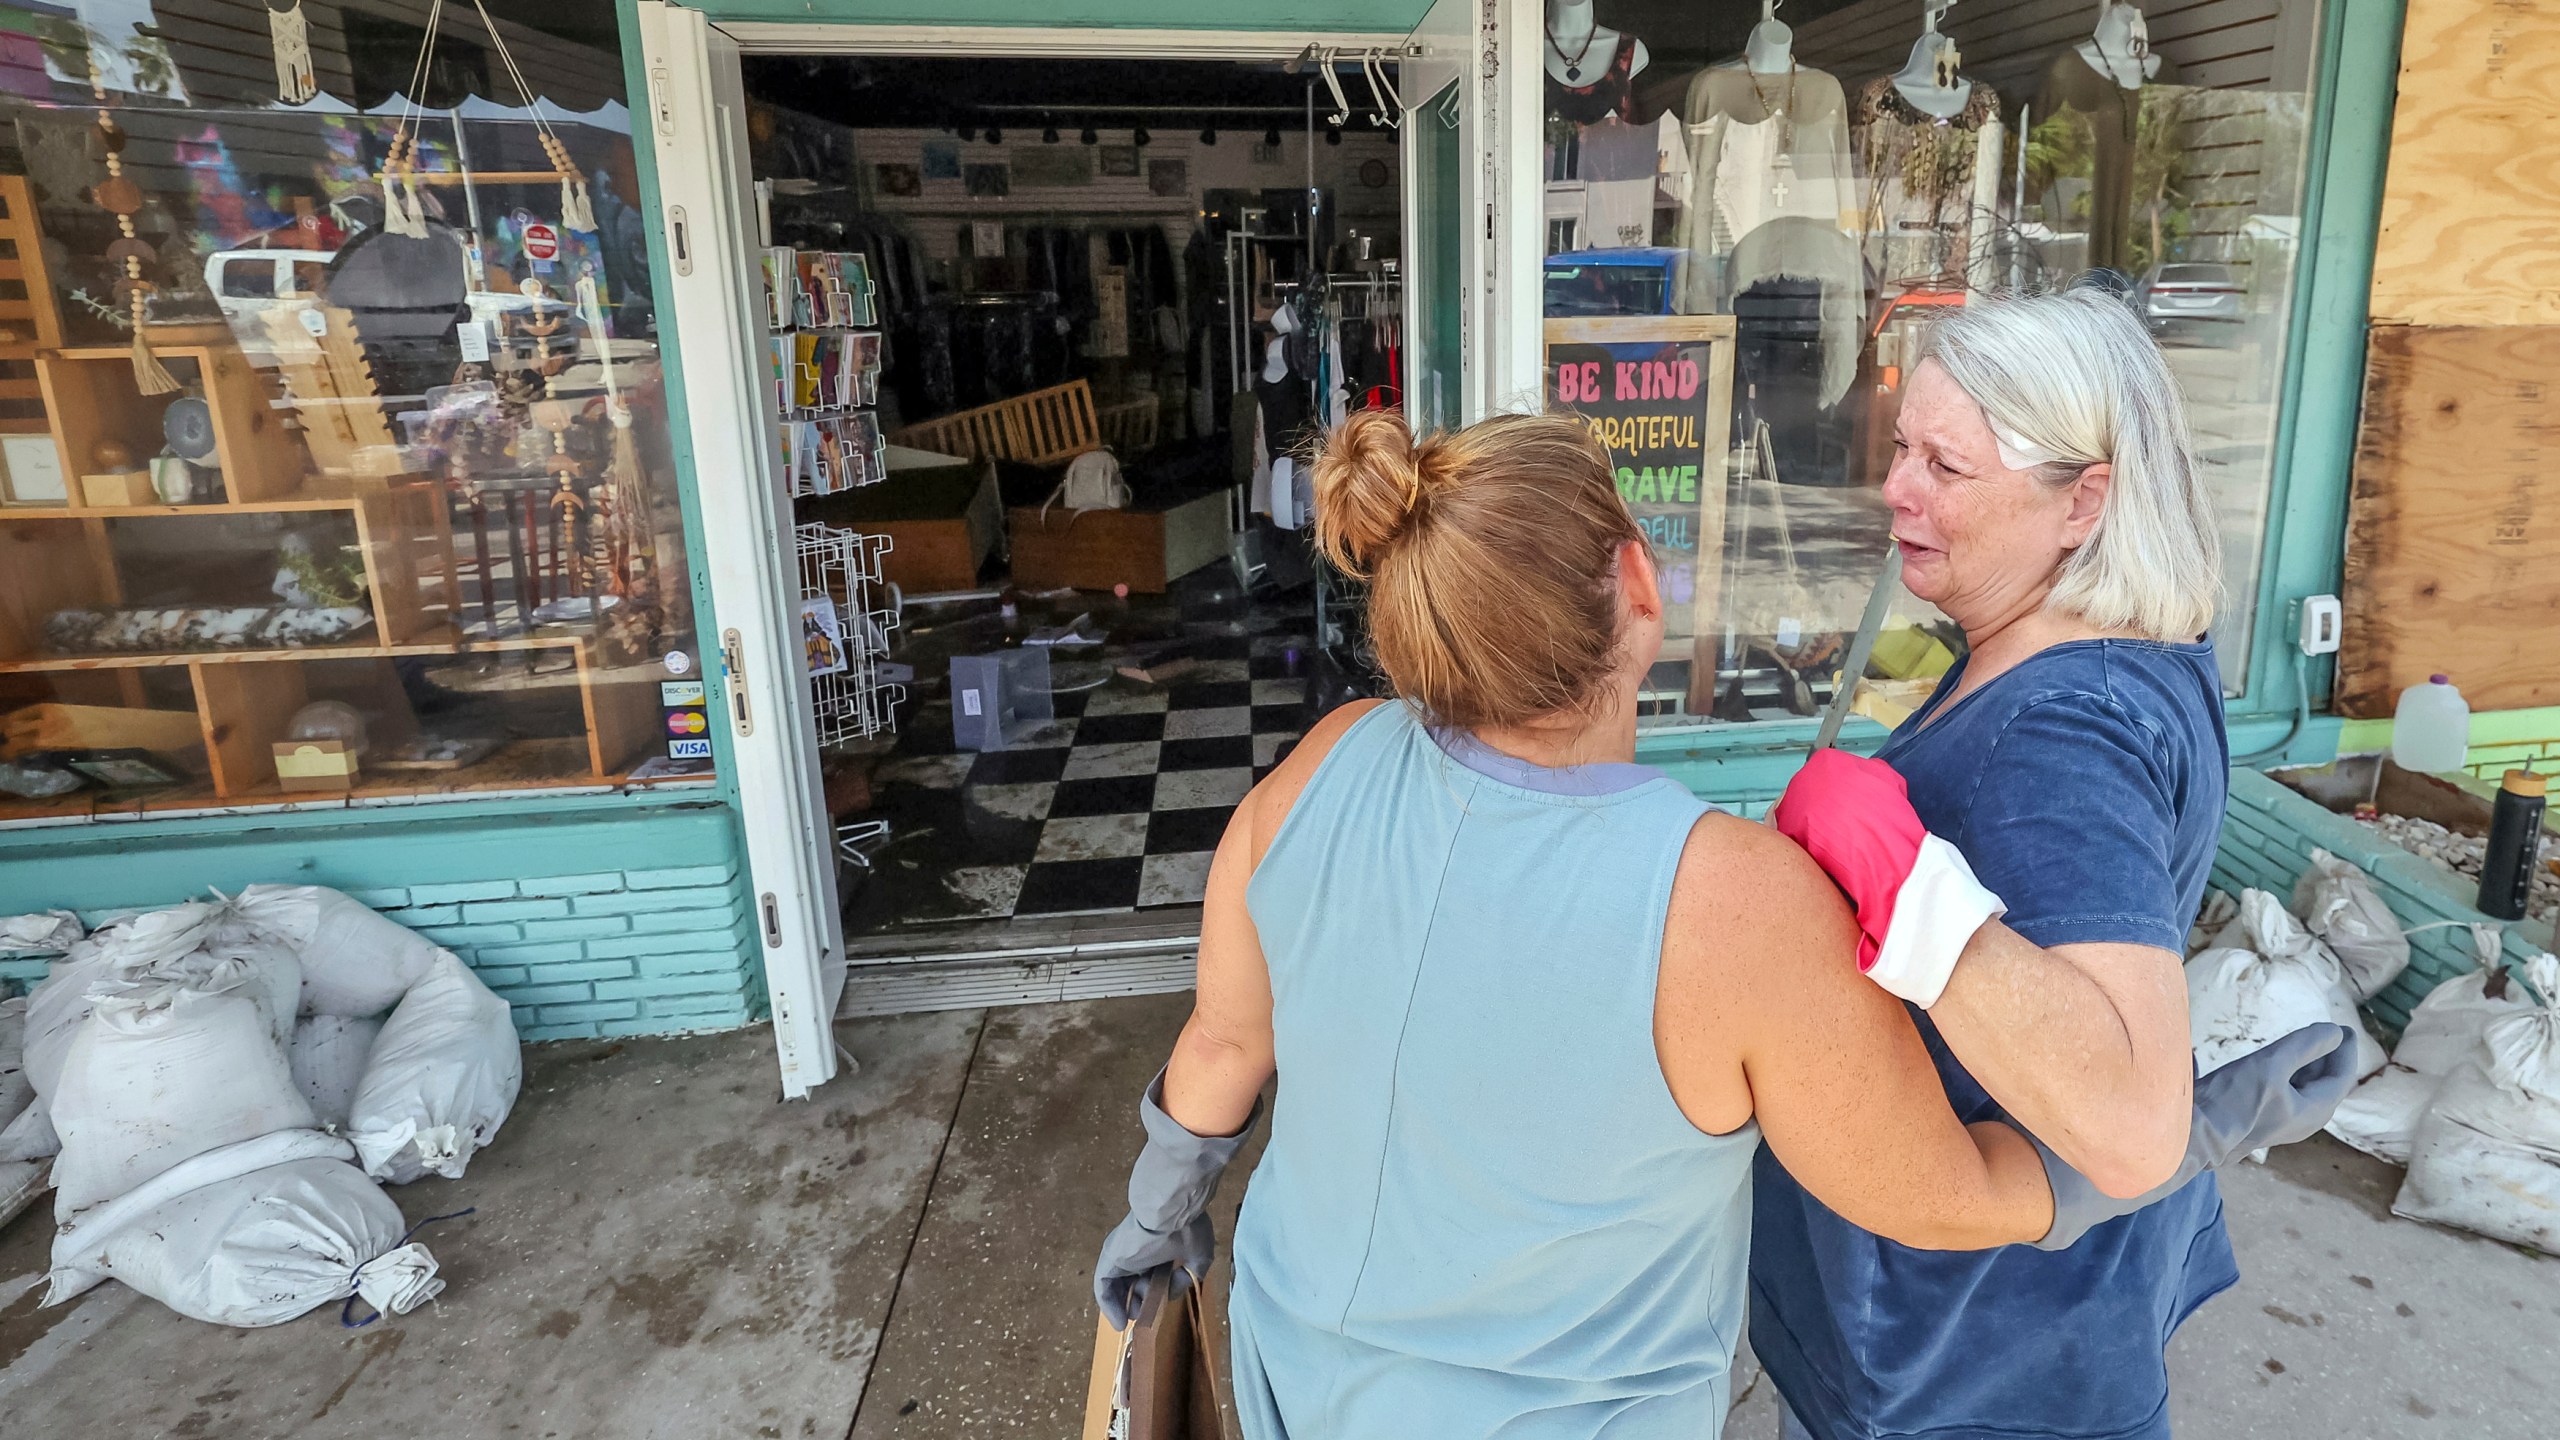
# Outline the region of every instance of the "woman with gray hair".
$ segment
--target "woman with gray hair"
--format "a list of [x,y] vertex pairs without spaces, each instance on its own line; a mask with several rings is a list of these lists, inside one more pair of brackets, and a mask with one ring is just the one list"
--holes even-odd
[[[1884,487],[1907,588],[1961,625],[1969,653],[1871,760],[1832,750],[1815,755],[1781,798],[1774,817],[1846,890],[1860,918],[1862,971],[1909,1005],[1958,1117],[2015,1123],[2122,1213],[2038,1244],[1964,1254],[1916,1250],[1858,1228],[1822,1205],[1764,1150],[1756,1166],[1750,1338],[1792,1412],[1790,1433],[1835,1440],[1871,1437],[2167,1437],[2165,1341],[2195,1307],[2238,1279],[2214,1179],[2189,1155],[2235,1107],[2307,1102],[2280,1082],[2255,1098],[2196,1085],[2181,960],[2223,823],[2229,763],[2210,625],[2220,585],[2213,507],[2196,472],[2180,397],[2161,352],[2120,299],[2081,291],[1978,301],[1937,324],[1924,343],[1895,425],[1896,457]],[[2340,1076],[2329,1073],[2314,1104],[2334,1105]]]

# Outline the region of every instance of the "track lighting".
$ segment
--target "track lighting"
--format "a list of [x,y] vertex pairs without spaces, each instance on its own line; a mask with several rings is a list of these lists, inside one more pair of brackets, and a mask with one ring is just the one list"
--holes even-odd
[[1053,123],[1046,126],[1042,133],[1043,144],[1055,144],[1060,143],[1061,136],[1058,127]]
[[1205,126],[1201,131],[1199,136],[1200,142],[1203,146],[1214,146],[1217,142],[1217,132],[1213,126]]
[[965,143],[974,142],[977,134],[975,126],[964,125],[957,128],[956,134],[959,140]]
[[1098,131],[1089,123],[1081,132],[1080,137],[1081,143],[1088,146],[1097,145],[1099,140]]
[[1342,130],[1339,126],[1327,125],[1324,131],[1325,142],[1329,145],[1339,145],[1342,140]]
[[1000,128],[992,125],[985,130],[985,141],[990,144],[1001,144],[1002,134]]
[[1139,125],[1132,132],[1132,145],[1142,147],[1151,143],[1152,135],[1144,125]]
[[1267,147],[1277,149],[1281,143],[1281,138],[1279,128],[1275,125],[1266,129],[1262,143]]

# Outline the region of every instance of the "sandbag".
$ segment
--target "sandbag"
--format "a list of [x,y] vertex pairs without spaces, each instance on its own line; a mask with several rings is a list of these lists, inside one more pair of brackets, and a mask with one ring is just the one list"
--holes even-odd
[[2393,1205],[2394,1214],[2453,1226],[2560,1255],[2560,1012],[2540,1007],[2493,1021],[2484,1032],[2482,1050],[2446,1078],[2418,1132],[2407,1177]]
[[2336,955],[2358,1001],[2369,999],[2391,984],[2410,964],[2411,946],[2397,919],[2362,868],[2317,847],[2310,854],[2311,863],[2296,885],[2293,910],[2302,917],[2305,927]]
[[23,996],[0,1001],[0,1131],[4,1131],[34,1100],[34,1091],[25,1074],[23,1050],[27,1002]]
[[312,1128],[311,1106],[295,1088],[281,1047],[275,1043],[260,999],[244,984],[221,992],[171,985],[101,997],[73,1040],[48,1108],[62,1145],[54,1170],[57,1218],[67,1221],[91,1206],[116,1198],[195,1155],[281,1130]]
[[232,925],[291,948],[301,964],[300,1015],[382,1016],[425,976],[439,951],[431,941],[379,915],[340,891],[320,886],[250,885],[228,904]]
[[320,1014],[299,1019],[287,1050],[289,1068],[297,1090],[310,1102],[317,1124],[332,1131],[344,1131],[351,1118],[354,1100],[384,1021]]
[[2437,986],[2414,1010],[2390,1065],[2352,1092],[2333,1117],[2328,1132],[2358,1150],[2398,1164],[2409,1165],[2417,1133],[2446,1077],[2480,1052],[2485,1031],[2493,1021],[2534,1009],[2534,994],[2560,995],[2560,962],[2545,953],[2527,962],[2524,979],[2492,969],[2456,977]]
[[2356,1034],[2356,1073],[2363,1077],[2381,1069],[2390,1057],[2364,1027],[2343,970],[2335,955],[2305,930],[2272,894],[2251,888],[2241,895],[2239,925],[2252,942],[2246,949],[2217,945],[2186,963],[2192,1039],[2200,1072],[2208,1072],[2305,1025],[2328,1020],[2345,1026]]
[[272,1039],[280,1049],[290,1039],[301,986],[299,960],[290,950],[268,941],[208,933],[197,948],[176,954],[152,954],[140,958],[111,943],[105,947],[109,963],[104,974],[89,986],[93,1004],[121,997],[134,997],[142,1004],[155,1003],[157,996],[182,990],[216,993],[241,992],[256,1004]]
[[406,1225],[396,1205],[349,1161],[352,1150],[341,1140],[304,1130],[280,1132],[196,1157],[120,1199],[99,1207],[57,1233],[46,1305],[61,1304],[108,1278],[118,1279],[192,1319],[246,1327],[277,1324],[354,1293],[387,1313],[406,1313],[442,1290],[432,1255],[421,1245],[402,1243]]
[[84,937],[85,931],[76,914],[68,910],[55,909],[0,917],[0,952],[28,954],[58,954],[66,951]]
[[490,1141],[509,1112],[521,1084],[521,1057],[507,1002],[490,991],[452,954],[438,951],[425,977],[402,999],[383,1026],[355,1100],[348,1130],[366,1173],[399,1185],[429,1173],[460,1179],[473,1152]]

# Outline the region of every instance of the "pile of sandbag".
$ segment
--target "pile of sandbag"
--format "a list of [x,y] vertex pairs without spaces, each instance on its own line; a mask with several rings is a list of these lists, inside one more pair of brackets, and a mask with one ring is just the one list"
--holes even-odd
[[2352,1147],[2409,1168],[2393,1211],[2560,1254],[2560,1007],[2560,960],[2544,953],[2513,969],[2504,966],[2500,926],[2471,926],[2481,969],[2441,983],[2414,1009],[2396,1050],[2385,1053],[2362,1024],[2357,1007],[2400,977],[2411,959],[2407,934],[2361,869],[2324,851],[2315,851],[2289,911],[2272,893],[2211,894],[2191,936],[2187,968],[2191,1029],[2199,1069],[2206,1072],[2315,1020],[2337,1021],[2357,1030],[2359,1086],[2340,1104],[2327,1129]]
[[123,921],[77,941],[27,1001],[23,1052],[35,1101],[0,1134],[0,1153],[30,1159],[54,1152],[57,1230],[48,1305],[115,1277],[191,1317],[236,1325],[271,1325],[352,1293],[393,1314],[414,1308],[441,1289],[430,1254],[406,1238],[398,1207],[379,1188],[433,1173],[457,1177],[503,1121],[520,1085],[520,1060],[507,1006],[450,954],[335,891],[316,887],[254,886],[235,899],[181,905]]

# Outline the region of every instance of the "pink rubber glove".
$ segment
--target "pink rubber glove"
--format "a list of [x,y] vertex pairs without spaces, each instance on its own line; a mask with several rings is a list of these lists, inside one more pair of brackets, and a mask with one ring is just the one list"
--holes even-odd
[[1927,831],[1910,804],[1905,780],[1885,762],[1830,748],[1811,755],[1772,810],[1774,827],[1804,848],[1853,902],[1861,932],[1858,961],[1861,971],[1892,994],[1926,1008],[1939,998],[1963,949],[1983,923],[2006,910],[2001,900],[1978,883],[1959,851]]

